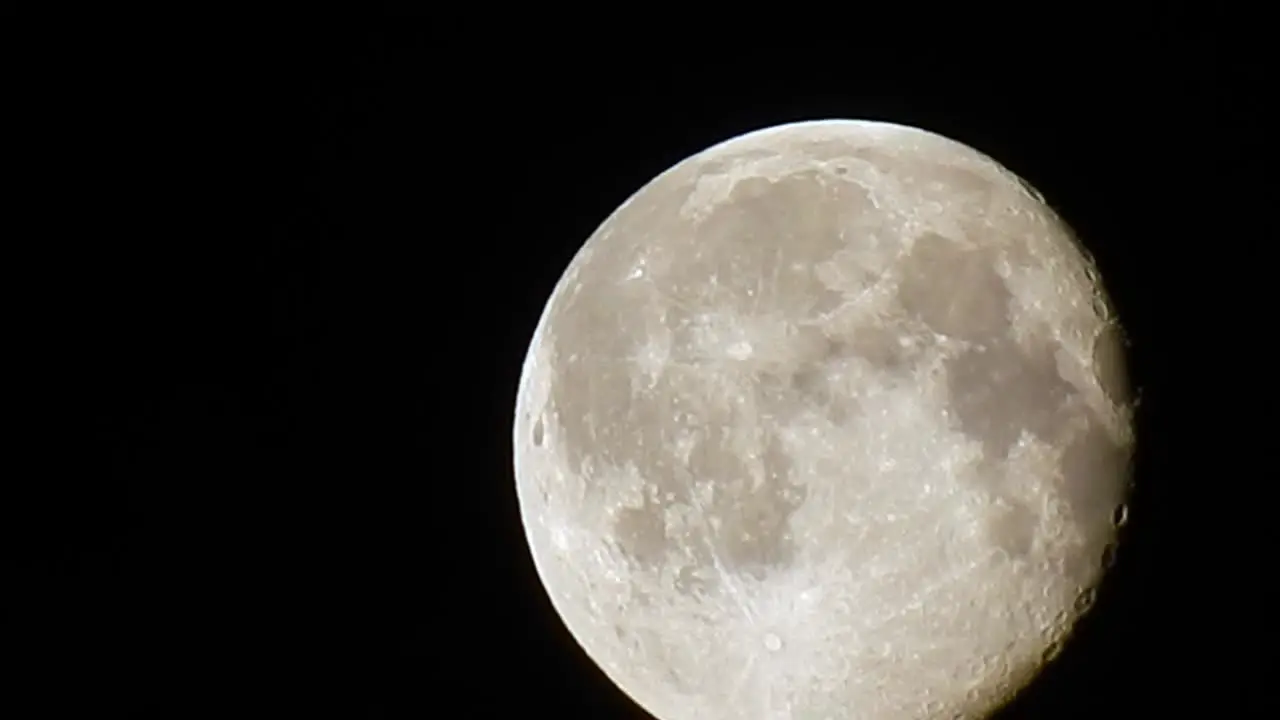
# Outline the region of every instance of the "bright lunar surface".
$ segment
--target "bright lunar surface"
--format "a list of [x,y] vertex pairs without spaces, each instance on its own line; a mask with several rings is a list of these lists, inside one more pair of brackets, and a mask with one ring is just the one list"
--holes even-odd
[[536,567],[557,612],[582,647],[620,689],[660,720],[813,720],[982,717],[1008,700],[1056,653],[1102,580],[1124,514],[1133,437],[1122,337],[1092,262],[1066,225],[1026,183],[982,153],[927,131],[879,122],[823,121],[778,126],[734,138],[684,160],[647,184],[615,211],[587,241],[558,282],[539,321],[523,367],[514,422],[515,471],[522,517]]

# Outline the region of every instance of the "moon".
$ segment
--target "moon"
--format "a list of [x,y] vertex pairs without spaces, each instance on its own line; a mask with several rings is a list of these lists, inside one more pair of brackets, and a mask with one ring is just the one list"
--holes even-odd
[[584,651],[623,692],[660,720],[813,720],[983,717],[1004,704],[1051,660],[1090,605],[1108,567],[1125,516],[1134,439],[1123,335],[1092,259],[1067,225],[1028,184],[985,154],[929,131],[883,122],[833,120],[787,124],[743,134],[686,158],[645,185],[604,221],[571,261],[545,306],[524,361],[514,417],[514,470],[522,520],[537,572],[558,614]]

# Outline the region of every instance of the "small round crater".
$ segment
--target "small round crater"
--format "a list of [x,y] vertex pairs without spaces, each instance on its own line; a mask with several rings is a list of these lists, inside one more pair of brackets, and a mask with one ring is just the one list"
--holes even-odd
[[535,422],[532,429],[532,441],[534,446],[541,447],[544,441],[544,425],[542,419],[538,418]]
[[1117,546],[1113,543],[1108,543],[1103,549],[1100,562],[1104,571],[1109,570],[1114,567],[1117,557]]
[[1042,663],[1047,664],[1055,660],[1060,654],[1062,650],[1062,643],[1054,642],[1044,649],[1041,655]]
[[1093,606],[1096,600],[1096,590],[1093,588],[1088,588],[1080,593],[1077,597],[1075,603],[1075,609],[1077,613],[1082,615],[1090,610]]
[[1105,295],[1095,292],[1091,301],[1094,314],[1100,319],[1106,320],[1110,318],[1111,312],[1109,303]]
[[1113,511],[1111,519],[1113,527],[1118,528],[1124,527],[1127,524],[1129,512],[1127,504],[1121,502]]
[[993,560],[1001,562],[1001,554],[1006,562],[1008,558],[1019,557],[1023,558],[1028,557],[1036,539],[1038,519],[1027,507],[1019,503],[1012,503],[1007,510],[989,520],[988,529],[991,541],[998,552],[993,553]]
[[769,651],[773,651],[775,652],[781,649],[782,645],[781,639],[775,633],[767,633],[764,638],[764,645]]
[[1007,565],[1011,559],[1009,552],[1004,547],[996,546],[991,551],[987,559],[991,565],[999,567]]
[[970,682],[979,681],[986,675],[986,659],[980,656],[975,656],[970,657],[964,661],[958,676]]

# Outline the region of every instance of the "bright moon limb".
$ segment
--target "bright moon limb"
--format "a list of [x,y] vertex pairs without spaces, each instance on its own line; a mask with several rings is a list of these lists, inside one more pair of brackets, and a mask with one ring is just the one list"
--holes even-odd
[[1124,520],[1133,424],[1121,336],[1093,264],[1062,221],[1026,183],[982,153],[933,133],[885,122],[825,121],[784,125],[739,136],[686,159],[647,184],[615,211],[586,242],[556,286],[535,331],[522,372],[514,428],[515,472],[523,522],[539,576],[567,628],[620,689],[661,720],[873,719],[982,717],[1010,699],[1055,653],[1092,600]]

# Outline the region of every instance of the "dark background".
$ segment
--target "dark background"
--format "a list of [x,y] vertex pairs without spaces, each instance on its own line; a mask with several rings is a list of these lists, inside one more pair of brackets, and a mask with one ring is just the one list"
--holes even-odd
[[645,718],[584,656],[555,617],[532,568],[516,506],[509,442],[518,371],[543,303],[576,249],[625,197],[682,157],[745,131],[793,120],[846,117],[914,124],[975,146],[1031,181],[1077,230],[1096,257],[1130,337],[1134,378],[1142,394],[1137,496],[1117,570],[1071,647],[1001,718],[1107,718],[1199,709],[1224,718],[1257,706],[1270,632],[1251,623],[1265,590],[1257,575],[1260,528],[1239,521],[1267,472],[1244,458],[1253,421],[1232,421],[1255,393],[1246,382],[1267,340],[1261,300],[1239,295],[1270,237],[1254,226],[1261,203],[1265,84],[1260,66],[1230,55],[1231,36],[1195,32],[1195,22],[1145,23],[1115,36],[977,56],[923,49],[875,63],[803,46],[785,60],[665,48],[674,62],[616,47],[462,38],[430,21],[402,19],[383,31],[64,36],[11,46],[5,110],[21,127],[7,138],[19,250],[40,258],[9,268],[37,288],[13,307],[41,338],[10,349],[35,367],[11,380],[41,401],[23,421],[40,459],[6,480],[6,617],[0,655],[14,660],[10,717],[58,717],[73,705],[115,711],[119,717],[187,717],[212,708],[276,716],[329,711],[341,717],[500,717]]

